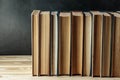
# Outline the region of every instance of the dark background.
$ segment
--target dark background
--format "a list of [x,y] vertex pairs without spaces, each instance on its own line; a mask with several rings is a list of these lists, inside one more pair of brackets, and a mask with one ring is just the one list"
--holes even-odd
[[120,10],[120,0],[0,0],[0,54],[4,55],[5,54],[22,54],[31,54],[31,26],[30,19],[32,10],[36,9],[45,10],[56,10],[63,11],[80,10],[87,11],[92,10],[109,11],[113,11]]

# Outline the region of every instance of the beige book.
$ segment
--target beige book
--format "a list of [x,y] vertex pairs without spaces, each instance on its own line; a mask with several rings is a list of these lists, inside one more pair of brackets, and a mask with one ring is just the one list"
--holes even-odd
[[69,12],[68,13],[66,12],[61,12],[59,16],[59,75],[69,75],[70,73],[70,50],[71,36],[71,16]]
[[95,12],[97,11],[93,12],[95,11],[91,12],[93,16],[93,21],[92,25],[93,23],[92,30],[92,74],[93,72],[92,76],[99,77],[101,76],[101,70],[102,62],[101,64],[102,60],[102,33],[103,25],[102,27],[103,23],[103,15],[99,12]]
[[84,22],[85,20],[84,25],[84,56],[83,60],[84,58],[83,62],[84,60],[83,65],[83,76],[90,76],[91,64],[91,51],[92,47],[91,40],[92,29],[92,25],[91,22],[92,24],[92,19],[90,18],[92,18],[90,13],[88,12],[84,12],[85,15],[84,20],[85,18]]
[[102,55],[102,71],[101,76],[105,77],[109,77],[110,75],[110,62],[111,48],[111,15],[107,13],[103,13],[104,18],[103,19],[103,40],[102,44],[103,42]]
[[119,13],[120,13],[120,11],[116,11]]
[[82,68],[83,64],[82,66],[83,62],[82,64],[83,60],[83,16],[82,12],[72,12],[72,30],[71,28],[72,32],[72,49],[71,60],[72,58],[71,63],[71,74],[74,75],[82,75]]
[[40,11],[38,10],[34,10],[31,15],[31,23],[32,37],[32,75],[34,76],[38,76],[39,72],[38,73],[39,69],[39,59],[38,61],[39,57],[38,58],[39,54],[39,15]]
[[51,75],[57,75],[58,71],[58,14],[55,10],[55,12],[51,12],[51,23],[52,27],[51,25],[52,29],[52,47],[51,60]]
[[112,13],[114,16],[114,20],[113,18],[114,22],[113,20],[114,25],[113,28],[114,26],[113,33],[114,33],[112,37],[114,40],[113,39],[112,50],[112,65],[111,76],[114,77],[120,77],[120,14],[116,13]]
[[50,68],[49,70],[50,66],[50,12],[48,11],[41,11],[40,16],[40,49],[39,47],[40,51],[40,59],[39,57],[40,63],[40,67],[39,65],[40,70],[39,68],[40,75],[50,75]]

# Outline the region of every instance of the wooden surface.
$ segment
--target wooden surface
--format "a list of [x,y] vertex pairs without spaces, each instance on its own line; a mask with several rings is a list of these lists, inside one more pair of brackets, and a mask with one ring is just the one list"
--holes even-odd
[[31,60],[32,62],[31,56],[0,56],[0,75],[17,75],[15,74],[19,75],[17,74],[22,75],[26,75],[24,74],[28,75],[31,75],[32,73],[32,64]]
[[[32,70],[31,65],[32,67],[31,60],[32,62],[31,57],[32,56],[0,56],[0,80],[120,80],[120,78],[96,78],[88,77],[72,76],[73,77],[67,76],[57,76],[59,77],[55,76],[48,76],[36,77],[38,76],[33,77],[32,74]],[[20,66],[13,66],[16,65],[15,61],[18,63],[16,64],[21,64]],[[22,64],[24,63],[25,63],[28,62],[27,64]],[[11,61],[14,61],[13,64]],[[11,63],[7,63],[10,61]],[[2,63],[5,62],[5,64]],[[9,66],[6,66],[7,65]]]
[[4,76],[0,76],[0,80],[120,80],[120,78],[97,78],[87,77],[83,77],[75,76],[73,77],[65,76],[55,77],[57,76],[50,77],[46,76],[38,77],[33,77],[30,75],[2,75]]

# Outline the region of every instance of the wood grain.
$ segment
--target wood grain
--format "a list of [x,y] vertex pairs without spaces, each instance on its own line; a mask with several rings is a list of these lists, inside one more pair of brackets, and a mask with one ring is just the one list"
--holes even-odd
[[20,66],[18,67],[25,66],[29,66],[27,67],[31,66],[31,61],[0,61],[0,66]]
[[8,56],[4,55],[2,56],[0,56],[0,61],[32,61],[32,56],[30,55],[19,55],[13,56],[15,55],[10,56],[12,55],[6,55]]
[[[68,76],[62,76],[56,77],[58,76],[51,76],[53,77],[49,76],[45,76],[39,77],[38,76],[36,77],[34,76],[33,78],[32,73],[32,68],[30,67],[25,68],[27,67],[11,67],[7,66],[8,67],[0,67],[0,80],[111,80],[116,79],[114,80],[119,80],[120,78],[97,78],[87,77],[73,76],[72,77]],[[31,61],[31,56],[0,56],[0,58],[2,58],[0,61],[3,59],[8,59],[6,60],[5,61],[9,60],[7,61],[11,60],[14,60],[19,57],[20,59],[21,57],[21,60],[27,59]],[[9,59],[6,58],[9,57]],[[12,65],[14,66],[14,64]]]
[[62,76],[56,77],[58,76],[51,76],[53,77],[49,76],[44,76],[40,77],[34,76],[34,77],[30,75],[1,75],[0,78],[2,80],[119,80],[119,78],[95,78],[97,77],[93,78],[91,77],[87,77],[73,76],[74,77],[66,76]]
[[22,74],[29,75],[27,74],[32,75],[32,59],[31,58],[33,57],[29,56],[0,56],[0,75],[16,75],[14,74],[20,75],[24,75]]

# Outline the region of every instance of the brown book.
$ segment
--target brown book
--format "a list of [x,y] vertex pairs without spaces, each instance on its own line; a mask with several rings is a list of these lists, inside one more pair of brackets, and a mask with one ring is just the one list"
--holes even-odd
[[92,27],[92,23],[91,25],[92,21],[92,17],[90,13],[88,12],[84,12],[85,15],[84,20],[84,52],[83,50],[84,54],[83,59],[84,59],[83,62],[84,60],[83,65],[83,76],[90,76],[91,66],[91,60],[92,62],[91,55],[92,55],[91,51],[92,47],[91,49],[92,45],[91,41]]
[[115,39],[111,42],[113,42],[112,45],[112,65],[111,76],[114,77],[120,77],[120,32],[119,34],[120,30],[120,14],[116,13],[112,13],[114,17],[113,20],[114,20],[113,23],[113,30],[112,28],[113,32],[112,36],[113,34],[112,38]]
[[31,23],[32,37],[32,75],[34,76],[38,76],[39,72],[38,73],[39,69],[39,59],[38,61],[39,57],[38,58],[39,54],[39,15],[40,11],[38,10],[34,10],[31,15]]
[[71,43],[70,45],[71,41],[71,14],[66,12],[61,12],[59,16],[59,75],[70,75],[70,49]]
[[93,74],[92,75],[96,77],[100,77],[101,75],[101,68],[102,64],[101,66],[102,56],[102,33],[103,25],[102,27],[103,23],[103,15],[99,12],[98,12],[94,11],[96,12],[91,12],[93,16],[93,21],[92,25],[93,23],[92,30],[93,28],[92,35],[92,70]]
[[40,33],[39,37],[40,35],[40,41],[39,39],[40,43],[40,49],[39,47],[40,51],[40,56],[39,61],[40,59],[39,68],[40,68],[39,71],[40,73],[38,74],[43,75],[50,75],[50,68],[49,70],[50,66],[50,12],[48,11],[41,11],[40,16],[40,31],[39,35]]
[[72,12],[72,30],[71,28],[72,32],[72,51],[71,60],[72,58],[71,63],[71,74],[74,75],[82,75],[82,68],[83,64],[82,66],[83,56],[83,16],[82,12]]
[[102,55],[102,71],[101,76],[105,77],[109,77],[110,75],[110,62],[111,48],[111,15],[107,13],[103,13],[103,17],[104,15],[103,20],[103,40],[102,44],[103,42]]

